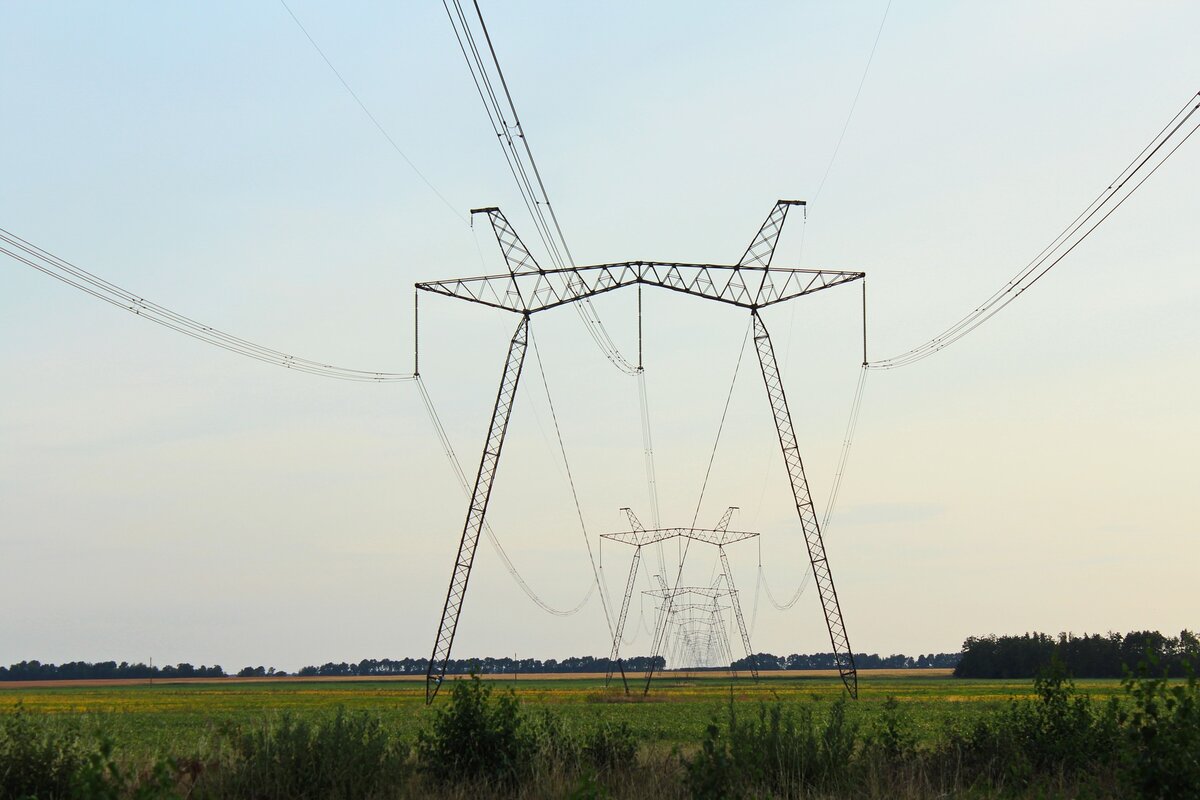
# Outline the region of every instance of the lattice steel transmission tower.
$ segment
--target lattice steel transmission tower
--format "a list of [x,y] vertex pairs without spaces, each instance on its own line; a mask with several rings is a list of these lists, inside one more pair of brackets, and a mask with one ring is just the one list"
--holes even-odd
[[[630,531],[601,534],[601,538],[633,545],[634,551],[614,634],[605,685],[611,681],[615,667],[624,671],[621,665],[619,651],[644,546],[660,543],[677,537],[716,546],[722,567],[717,581],[724,580],[730,596],[732,607],[746,656],[753,662],[750,640],[725,549],[726,545],[756,537],[758,533],[727,530],[737,507],[729,507],[714,528],[670,528],[646,529],[631,509],[622,508],[628,519]],[[656,627],[652,658],[661,654],[663,629]],[[669,594],[664,601],[663,614],[670,616],[672,599]],[[751,662],[751,674],[758,679],[757,668]]]
[[416,283],[417,289],[512,312],[521,317],[509,347],[446,598],[427,675],[426,700],[431,703],[444,677],[490,497],[525,356],[531,315],[630,286],[653,286],[750,310],[753,319],[755,344],[791,486],[839,670],[848,693],[857,697],[856,672],[837,596],[803,468],[791,418],[771,341],[759,312],[762,308],[866,277],[863,272],[782,268],[770,266],[779,236],[790,209],[805,202],[778,200],[738,263],[730,265],[645,261],[632,261],[565,268],[543,269],[497,207],[476,209],[471,212],[488,216],[508,267],[508,273]]

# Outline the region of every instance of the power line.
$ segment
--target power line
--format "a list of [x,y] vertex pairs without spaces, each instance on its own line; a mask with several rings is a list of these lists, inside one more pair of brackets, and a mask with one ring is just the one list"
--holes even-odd
[[464,222],[468,222],[467,218],[451,204],[404,152],[334,65],[285,0],[280,0],[281,4],[312,46],[348,93],[374,126],[383,136],[394,150],[412,170],[455,216]]
[[906,366],[922,360],[958,341],[982,325],[1010,304],[1051,270],[1084,241],[1148,180],[1200,127],[1200,122],[1186,130],[1187,124],[1200,108],[1200,93],[1196,93],[1188,101],[1104,190],[1048,245],[1031,261],[990,297],[965,316],[933,338],[899,355],[868,363],[869,369],[889,369]]
[[[484,42],[483,47],[478,41],[468,14],[464,11],[461,0],[442,0],[456,39],[506,162],[545,249],[557,268],[575,264],[519,116],[478,2],[472,4]],[[586,300],[574,306],[595,344],[614,366],[632,376],[637,372],[613,341],[593,304]]]
[[162,326],[191,337],[197,340],[249,358],[295,371],[342,380],[369,382],[388,382],[411,381],[415,376],[411,374],[353,369],[295,356],[222,331],[148,300],[101,277],[85,270],[37,246],[0,227],[0,253],[98,299]]
[[[740,348],[714,442],[713,449],[706,470],[691,527],[695,527],[699,514],[726,419],[750,332],[750,326],[748,326]],[[680,554],[673,592],[664,599],[664,614],[669,614],[674,592],[680,589],[683,569],[692,539],[688,537],[680,537],[687,539]],[[665,627],[652,643],[652,657],[657,656],[662,645],[662,638],[666,636]],[[648,673],[647,684],[648,690],[650,673]]]
[[534,352],[563,460],[589,560],[591,564],[596,585],[600,590],[600,599],[611,638],[614,634],[614,629],[609,608],[611,604],[605,595],[605,588],[601,581],[600,575],[592,551],[576,487],[567,457],[561,432],[536,339],[530,333],[530,339]]
[[[461,49],[468,62],[474,82],[487,111],[494,131],[500,140],[506,161],[542,241],[555,264],[559,266],[574,262],[553,206],[549,200],[544,183],[523,130],[479,8],[476,3],[476,12],[513,118],[513,126],[528,158],[527,169],[514,142],[494,88],[467,20],[458,2],[454,2],[463,32],[462,36],[448,6],[444,2]],[[341,73],[285,0],[279,1],[323,61],[373,125],[401,158],[454,215],[464,222],[469,222],[432,183],[401,148]],[[587,301],[575,307],[589,334],[598,347],[615,366],[631,375],[636,373],[613,341],[592,303]],[[544,205],[549,214],[549,221],[540,208]]]
[[[595,585],[591,586],[580,601],[574,606],[568,609],[558,609],[545,602],[527,583],[507,554],[489,523],[485,520],[483,526],[485,535],[510,575],[526,596],[540,608],[550,614],[563,617],[575,615],[585,606],[595,590]],[[464,471],[422,378],[418,377],[416,383],[426,411],[441,446],[450,463],[454,474],[465,495],[470,496],[470,488]]]
[[[862,406],[867,374],[867,369],[865,365],[861,368],[855,391],[832,486],[828,497],[824,514],[820,526],[824,534],[828,535],[828,527],[840,494],[840,489],[854,439]],[[768,600],[778,610],[787,610],[793,607],[806,590],[812,578],[811,564],[807,566],[797,589],[786,602],[779,603],[772,594],[763,569],[760,555],[759,572],[759,579],[767,593]],[[756,585],[756,604],[758,588]]]
[[821,525],[822,530],[827,532],[830,520],[839,497],[842,481],[848,461],[860,414],[867,376],[867,371],[865,364],[860,370],[859,376],[852,405],[843,440],[842,448]]
[[850,123],[856,108],[876,52],[892,2],[892,0],[888,0],[878,30],[848,113],[829,161],[813,198],[814,204],[820,195],[828,178],[841,147]]
[[[720,420],[712,451],[709,459],[696,506],[692,523],[692,528],[696,525],[703,500],[727,416],[745,350],[746,343],[749,339],[750,327],[748,326],[743,339]],[[688,544],[692,541],[689,537]]]

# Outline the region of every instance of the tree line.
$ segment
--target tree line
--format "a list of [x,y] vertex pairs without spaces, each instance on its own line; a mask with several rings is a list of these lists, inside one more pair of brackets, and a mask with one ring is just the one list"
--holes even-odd
[[1200,665],[1200,641],[1195,633],[1184,630],[1176,637],[1166,636],[1157,631],[1077,635],[1061,632],[1057,637],[1037,632],[1014,636],[969,637],[964,643],[962,657],[955,669],[955,676],[966,678],[1030,678],[1044,670],[1056,659],[1071,676],[1082,678],[1110,678],[1123,676],[1143,661],[1149,660],[1159,670],[1174,676],[1184,676]]
[[[153,666],[138,662],[70,662],[59,665],[32,660],[0,668],[0,681],[183,678],[210,678],[231,677],[220,665],[198,667],[188,664]],[[446,674],[470,674],[601,673],[609,671],[612,662],[606,657],[581,656],[556,659],[494,657],[451,659],[447,665]],[[331,662],[303,667],[295,674],[302,677],[341,677],[425,675],[429,667],[429,658],[404,658],[400,659],[364,659],[358,662]],[[832,653],[777,655],[760,653],[734,662],[730,666],[736,670],[749,670],[752,658],[758,670],[811,670],[836,669],[836,662]],[[893,655],[884,657],[862,653],[855,656],[857,666],[861,669],[953,668],[961,654]],[[635,656],[621,659],[621,666],[613,665],[614,673],[622,667],[628,672],[661,671],[666,668],[665,657]],[[248,666],[233,674],[237,677],[283,677],[289,673],[274,668]]]
[[6,667],[0,666],[0,681],[119,679],[179,678],[202,678],[227,677],[225,672],[220,665],[196,667],[186,662],[177,665],[151,666],[141,663],[107,661],[93,663],[80,661],[61,664],[45,664],[33,659]]
[[[607,672],[612,663],[608,657],[568,657],[561,660],[527,658],[523,659],[503,658],[450,659],[447,663],[446,674],[589,673]],[[381,659],[365,659],[357,663],[327,663],[320,666],[307,666],[298,671],[299,676],[359,676],[422,675],[428,672],[429,658],[406,658],[401,660]],[[620,660],[626,671],[646,671],[653,662],[655,671],[664,669],[666,660],[662,657],[637,656]]]
[[[768,653],[759,653],[733,661],[731,667],[736,670],[748,670],[753,664],[759,671],[774,670],[829,670],[838,668],[835,653],[797,654],[778,656]],[[961,653],[932,653],[914,657],[901,654],[882,656],[875,654],[859,653],[853,655],[857,669],[903,669],[954,668],[958,662]]]

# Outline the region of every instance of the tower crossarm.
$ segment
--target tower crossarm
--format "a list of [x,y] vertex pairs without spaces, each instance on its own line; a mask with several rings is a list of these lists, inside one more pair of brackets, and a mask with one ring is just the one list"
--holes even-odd
[[473,214],[487,214],[509,273],[416,283],[418,289],[524,314],[529,314],[582,300],[627,286],[648,285],[750,309],[757,309],[865,277],[863,272],[772,267],[771,262],[790,208],[805,205],[803,200],[778,200],[737,264],[686,263],[642,260],[542,269],[498,207],[474,209]]
[[638,547],[678,537],[686,538],[709,544],[724,546],[758,536],[757,532],[733,531],[717,529],[678,528],[647,529],[601,534],[601,538],[633,545]]
[[727,606],[716,606],[711,602],[705,603],[671,603],[671,613],[686,612],[686,610],[701,610],[705,613],[712,613],[714,609],[727,610],[731,608]]
[[417,289],[523,314],[530,314],[583,300],[628,286],[643,284],[749,309],[761,308],[865,277],[863,272],[771,267],[644,261],[631,261],[596,265],[520,272],[416,283]]
[[736,591],[731,591],[727,589],[708,587],[680,587],[675,589],[666,588],[650,590],[644,590],[642,594],[660,598],[685,596],[689,594],[709,598],[722,597],[736,594]]

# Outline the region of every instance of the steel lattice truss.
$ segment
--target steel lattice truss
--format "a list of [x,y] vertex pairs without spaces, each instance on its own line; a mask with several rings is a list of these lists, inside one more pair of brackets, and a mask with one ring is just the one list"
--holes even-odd
[[644,595],[662,599],[672,599],[676,597],[692,595],[707,598],[711,600],[737,594],[736,590],[731,590],[714,586],[704,587],[695,586],[691,587],[681,587],[673,588],[665,587],[657,589],[643,590]]
[[[427,674],[426,699],[431,703],[444,677],[481,529],[486,523],[486,513],[517,386],[523,367],[530,315],[629,286],[653,286],[751,310],[755,343],[830,637],[844,683],[851,696],[857,696],[856,672],[815,512],[813,508],[771,342],[758,311],[765,307],[866,277],[863,272],[785,268],[770,266],[789,209],[804,202],[779,200],[736,265],[648,261],[644,260],[544,270],[497,207],[474,210],[488,217],[510,272],[502,274],[417,283],[417,289],[518,313],[522,316],[510,345]],[[727,531],[727,518],[718,529],[689,530],[689,538],[717,545],[747,654],[750,646],[728,571],[724,546],[752,535]],[[643,544],[685,534],[685,529],[635,530],[631,533],[608,537],[636,546],[632,574],[636,572]],[[663,626],[669,618],[673,596],[664,599]],[[629,589],[619,619],[622,626],[628,610]],[[662,636],[658,636],[654,649],[657,656]]]
[[716,529],[676,528],[642,529],[633,531],[601,534],[603,538],[639,547],[675,538],[685,538],[708,544],[723,546],[761,535],[761,534],[742,531],[731,531]]
[[732,265],[645,261],[633,261],[543,270],[519,239],[498,208],[477,209],[472,213],[485,213],[489,217],[508,267],[509,273],[417,283],[419,289],[514,312],[530,314],[585,299],[624,287],[641,283],[750,309],[761,308],[865,277],[863,272],[855,272],[772,267],[768,265],[789,207],[799,203],[780,200],[738,264]]

